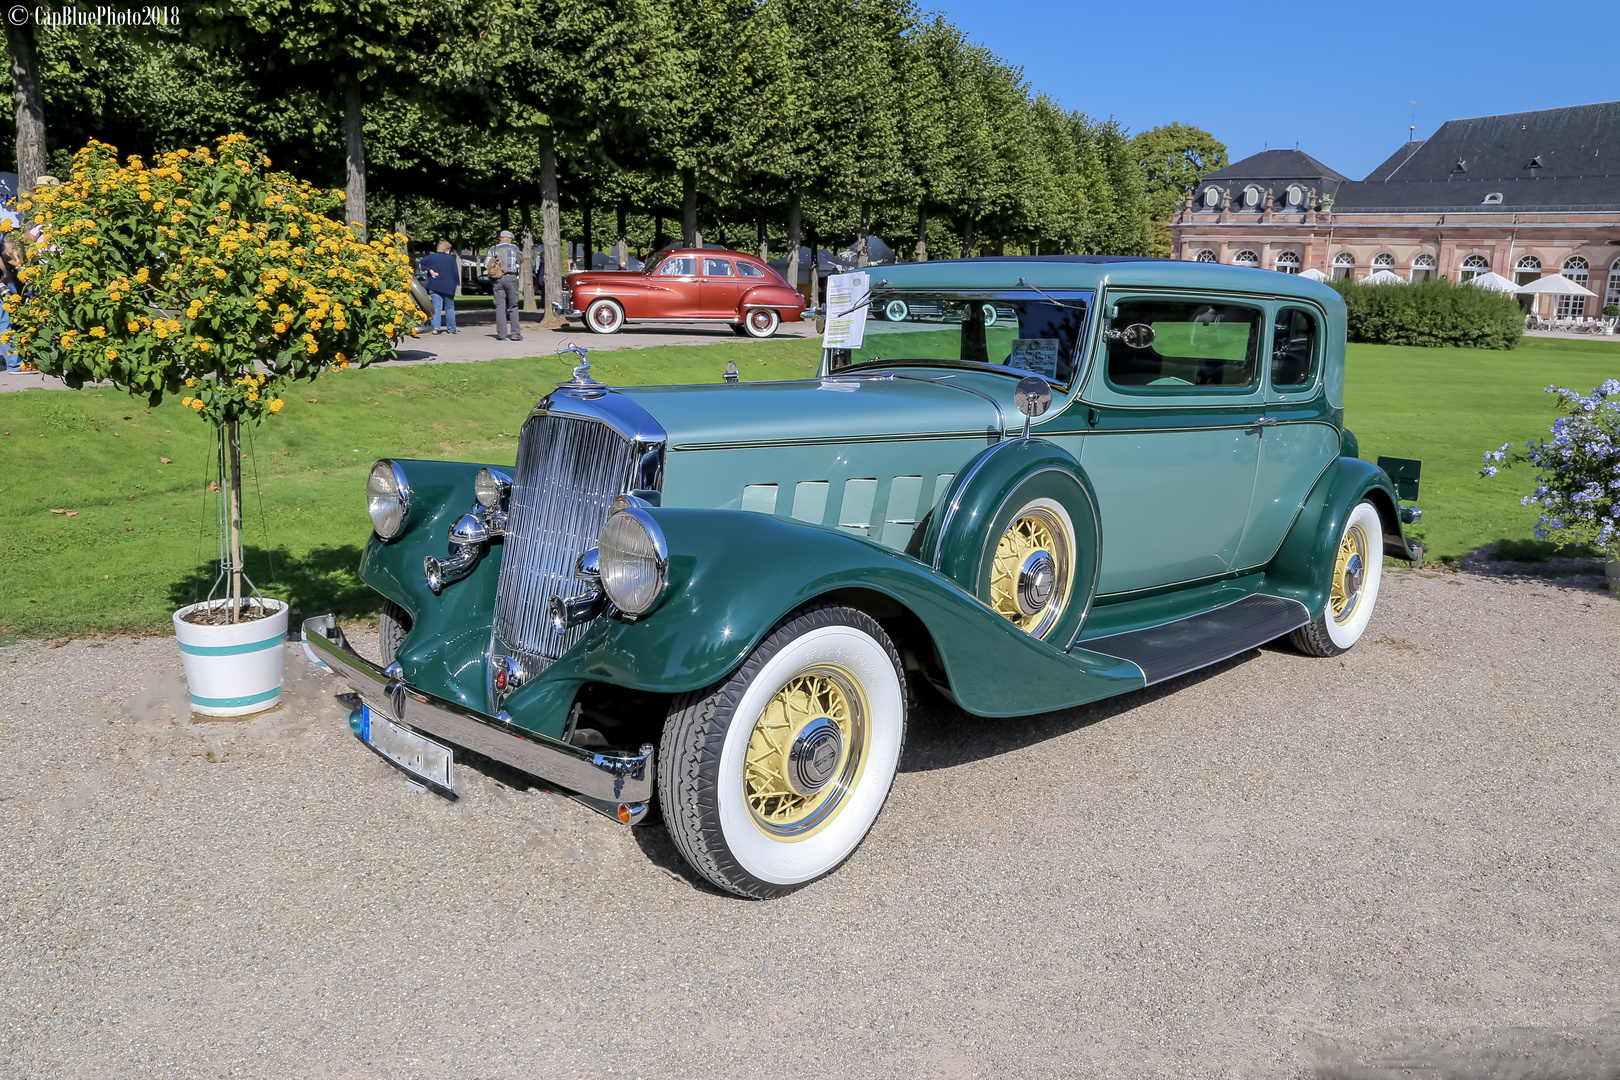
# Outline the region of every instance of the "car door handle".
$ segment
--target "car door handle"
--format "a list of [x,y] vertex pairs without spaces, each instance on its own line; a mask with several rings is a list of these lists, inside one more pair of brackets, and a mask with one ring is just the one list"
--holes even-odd
[[1262,428],[1277,425],[1279,421],[1276,417],[1268,416],[1260,416],[1251,426],[1255,428]]

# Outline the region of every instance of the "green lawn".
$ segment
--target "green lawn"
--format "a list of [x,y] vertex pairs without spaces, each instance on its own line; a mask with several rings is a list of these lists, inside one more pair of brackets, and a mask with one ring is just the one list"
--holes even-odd
[[1358,437],[1362,457],[1371,461],[1382,455],[1423,459],[1420,505],[1425,519],[1410,531],[1426,545],[1426,558],[1454,559],[1479,546],[1503,539],[1530,537],[1539,511],[1520,505],[1520,498],[1534,487],[1534,472],[1521,466],[1487,481],[1477,476],[1484,451],[1510,441],[1522,446],[1527,438],[1548,437],[1556,399],[1542,392],[1550,383],[1587,392],[1607,378],[1620,377],[1620,342],[1602,339],[1580,340],[1524,338],[1515,350],[1505,351],[1350,345],[1347,358],[1346,423]]
[[[208,429],[174,400],[152,410],[113,390],[29,390],[0,397],[0,638],[169,629],[169,611],[208,592],[216,551],[217,495],[208,491],[212,463]],[[247,463],[258,480],[247,487],[248,571],[266,592],[288,600],[305,613],[330,610],[351,618],[373,614],[376,601],[354,574],[369,525],[362,498],[365,470],[382,455],[512,462],[523,412],[568,374],[564,358],[548,357],[330,373],[288,395],[289,408],[254,432]],[[1512,353],[1351,346],[1347,384],[1348,420],[1367,459],[1386,454],[1424,459],[1422,537],[1434,556],[1455,557],[1495,539],[1529,537],[1535,514],[1517,504],[1533,475],[1517,470],[1486,482],[1475,475],[1483,449],[1545,433],[1553,415],[1552,398],[1539,391],[1550,382],[1586,389],[1620,373],[1620,342],[1528,339]],[[620,384],[718,381],[727,359],[737,358],[744,379],[798,377],[813,371],[819,344],[813,340],[661,347],[594,354],[596,376]]]

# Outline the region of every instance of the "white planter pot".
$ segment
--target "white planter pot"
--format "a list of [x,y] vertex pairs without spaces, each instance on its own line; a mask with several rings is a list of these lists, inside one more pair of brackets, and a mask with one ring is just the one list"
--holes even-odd
[[1612,595],[1620,597],[1620,557],[1611,557],[1606,560],[1605,568],[1609,589]]
[[194,712],[219,716],[245,715],[274,707],[282,693],[288,612],[286,603],[265,599],[264,604],[274,613],[265,618],[230,625],[207,626],[186,622],[183,616],[200,608],[221,608],[229,606],[228,599],[187,606],[173,613],[173,621]]

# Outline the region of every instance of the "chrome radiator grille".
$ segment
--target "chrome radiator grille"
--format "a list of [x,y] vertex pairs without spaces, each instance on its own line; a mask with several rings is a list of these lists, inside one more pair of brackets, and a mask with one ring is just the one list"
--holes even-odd
[[494,618],[495,635],[511,650],[539,659],[556,659],[581,638],[589,627],[588,623],[559,634],[550,630],[546,604],[552,595],[567,597],[583,591],[584,585],[573,577],[577,558],[594,545],[609,514],[611,499],[630,488],[636,462],[632,445],[603,423],[554,414],[532,416],[523,426],[513,480]]

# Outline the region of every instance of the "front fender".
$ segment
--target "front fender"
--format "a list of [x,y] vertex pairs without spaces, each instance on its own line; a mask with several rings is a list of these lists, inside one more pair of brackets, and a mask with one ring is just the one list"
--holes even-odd
[[1144,681],[1134,664],[1078,649],[1068,653],[1029,637],[928,566],[854,535],[747,511],[658,508],[648,510],[664,532],[670,554],[668,591],[659,606],[635,623],[602,617],[548,676],[606,682],[644,691],[678,693],[709,687],[731,673],[785,614],[818,597],[847,589],[887,596],[917,617],[931,637],[956,700],[967,711],[988,716],[1010,716],[1066,707],[1140,687]]
[[400,647],[397,658],[409,683],[423,690],[481,711],[487,707],[485,668],[503,545],[492,542],[467,577],[446,585],[437,597],[428,589],[423,565],[425,556],[445,557],[449,553],[448,537],[452,524],[475,505],[473,481],[483,464],[397,459],[413,492],[402,532],[385,542],[372,533],[361,558],[360,577],[368,586],[408,611],[412,627]]
[[1365,498],[1377,508],[1383,528],[1383,554],[1398,558],[1411,559],[1411,553],[1399,522],[1394,486],[1382,469],[1359,458],[1340,457],[1325,471],[1307,497],[1288,534],[1266,572],[1267,592],[1294,599],[1305,605],[1313,619],[1320,617],[1326,606],[1340,536],[1351,511]]

